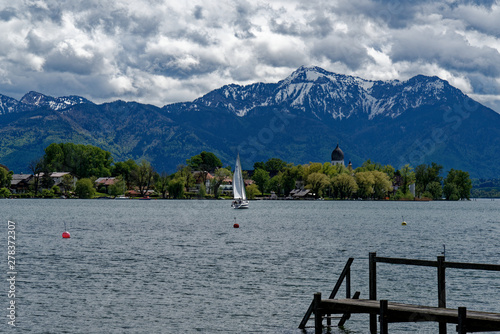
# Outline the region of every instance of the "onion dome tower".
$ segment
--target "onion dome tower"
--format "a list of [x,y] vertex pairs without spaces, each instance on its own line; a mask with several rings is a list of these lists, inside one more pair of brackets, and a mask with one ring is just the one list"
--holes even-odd
[[331,164],[334,165],[340,164],[344,166],[345,166],[344,161],[344,154],[342,150],[340,149],[338,143],[336,147],[332,152],[331,157]]

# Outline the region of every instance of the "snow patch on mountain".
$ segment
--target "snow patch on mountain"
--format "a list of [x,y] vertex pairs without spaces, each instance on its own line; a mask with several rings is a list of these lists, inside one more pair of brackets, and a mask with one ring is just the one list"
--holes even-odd
[[2,95],[0,95],[0,115],[15,112],[19,103],[18,101],[12,98]]
[[52,110],[61,111],[75,105],[79,104],[88,103],[92,103],[92,102],[82,97],[78,96],[74,96],[58,97],[56,98],[42,94],[37,92],[31,91],[24,96],[20,101],[20,103],[27,105],[39,107],[47,107]]

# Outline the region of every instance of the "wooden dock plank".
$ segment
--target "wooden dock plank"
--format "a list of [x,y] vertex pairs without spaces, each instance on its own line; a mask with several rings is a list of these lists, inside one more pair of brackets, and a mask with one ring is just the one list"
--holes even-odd
[[[326,300],[321,299],[321,293],[317,292],[299,327],[303,329],[313,312],[315,316],[315,333],[322,333],[322,318],[327,315],[327,326],[331,325],[329,315],[341,313],[344,315],[339,325],[344,323],[350,314],[361,313],[370,315],[370,334],[377,334],[377,314],[380,324],[380,334],[388,334],[388,324],[392,322],[407,322],[430,321],[439,323],[439,334],[447,334],[446,324],[458,324],[456,329],[459,334],[473,332],[500,331],[500,313],[473,311],[468,310],[464,307],[453,309],[446,307],[446,268],[496,271],[500,271],[500,264],[463,263],[457,262],[446,262],[444,256],[438,256],[436,261],[399,258],[377,257],[375,252],[370,252],[369,257],[369,299],[350,299],[350,265],[354,259],[350,258],[343,273],[339,279],[332,295]],[[377,300],[377,263],[396,264],[432,267],[437,268],[438,286],[438,307],[430,306],[414,305]],[[346,283],[346,299],[334,299],[337,291],[345,277]]]
[[[453,323],[458,324],[459,320],[458,313],[458,309],[443,308],[428,306],[403,304],[403,303],[388,302],[387,309],[387,322],[394,322],[442,321],[448,323]],[[371,314],[375,315],[380,314],[381,304],[379,300],[353,299],[326,299],[321,301],[319,306],[323,312],[335,314],[338,313],[358,313]],[[500,330],[500,314],[497,313],[474,311],[467,310],[466,324],[469,329],[494,330]]]

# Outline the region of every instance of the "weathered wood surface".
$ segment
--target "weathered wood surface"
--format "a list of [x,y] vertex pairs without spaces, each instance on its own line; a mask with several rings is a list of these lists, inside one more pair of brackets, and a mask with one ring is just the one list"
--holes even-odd
[[[407,322],[430,321],[439,321],[458,324],[459,322],[458,309],[444,308],[388,302],[387,307],[387,322]],[[380,314],[381,306],[381,302],[377,300],[355,299],[325,299],[320,302],[318,306],[324,313],[358,313],[371,314],[375,315]],[[485,330],[500,330],[500,314],[496,313],[484,312],[467,310],[465,322],[468,330],[476,329]]]

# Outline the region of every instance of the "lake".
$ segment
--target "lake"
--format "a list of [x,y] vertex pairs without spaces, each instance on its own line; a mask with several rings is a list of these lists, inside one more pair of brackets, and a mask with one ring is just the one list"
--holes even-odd
[[[228,200],[149,200],[21,200],[0,200],[0,215],[3,222],[2,252],[7,253],[8,219],[15,222],[16,248],[16,325],[18,332],[31,333],[304,333],[297,328],[315,293],[329,294],[349,257],[355,258],[352,268],[352,291],[361,291],[361,298],[368,298],[368,253],[375,252],[380,256],[433,260],[441,254],[446,246],[446,261],[500,264],[500,200],[486,200],[450,202],[336,201],[251,201],[249,210],[232,210]],[[378,299],[437,306],[437,281],[436,268],[378,264]],[[447,307],[465,306],[469,309],[500,312],[500,272],[447,269]],[[342,330],[333,327],[332,333],[368,333],[368,315],[353,315]],[[437,324],[389,324],[389,331],[396,333],[437,333]],[[2,314],[0,328],[8,328],[8,299],[1,297]],[[1,280],[2,295],[6,296],[9,286],[6,279]],[[7,260],[3,255],[3,277],[7,278]],[[64,229],[71,233],[71,239],[62,239]],[[456,333],[453,325],[448,325],[448,333]],[[400,225],[404,218],[408,226]],[[236,222],[241,228],[232,228]]]

